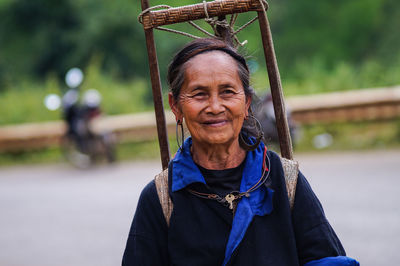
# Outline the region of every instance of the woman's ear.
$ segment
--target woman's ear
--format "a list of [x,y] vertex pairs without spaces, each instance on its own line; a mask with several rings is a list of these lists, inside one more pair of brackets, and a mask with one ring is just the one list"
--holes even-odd
[[177,122],[178,120],[182,121],[182,114],[179,107],[178,108],[178,103],[176,99],[174,97],[172,93],[173,92],[169,92],[168,97],[170,107],[175,116]]

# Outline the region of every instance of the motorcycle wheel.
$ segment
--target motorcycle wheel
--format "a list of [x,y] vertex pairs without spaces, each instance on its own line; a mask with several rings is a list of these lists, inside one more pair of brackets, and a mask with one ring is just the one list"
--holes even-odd
[[75,167],[81,169],[85,169],[89,168],[92,164],[92,160],[91,155],[87,153],[82,151],[82,147],[79,147],[78,140],[73,136],[69,135],[65,135],[61,140],[61,149],[63,156],[66,160],[68,162]]
[[101,153],[108,163],[112,163],[116,161],[115,144],[115,138],[113,134],[111,133],[108,133],[98,136],[98,140],[101,144]]

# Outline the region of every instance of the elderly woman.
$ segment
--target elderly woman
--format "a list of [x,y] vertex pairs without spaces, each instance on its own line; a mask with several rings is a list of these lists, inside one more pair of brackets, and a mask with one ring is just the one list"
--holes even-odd
[[[199,39],[188,44],[175,56],[169,67],[168,80],[170,86],[169,103],[180,127],[184,121],[191,136],[185,140],[166,170],[157,177],[163,176],[167,185],[162,189],[153,180],[142,191],[130,231],[122,265],[272,265],[276,266],[313,265],[359,265],[356,261],[345,256],[345,251],[326,218],[320,203],[302,174],[298,173],[293,207],[290,206],[281,159],[276,153],[269,151],[261,141],[262,135],[254,131],[254,119],[250,108],[253,92],[249,85],[249,72],[245,59],[232,48],[223,42],[215,39]],[[164,190],[168,203],[163,202],[160,190]]]

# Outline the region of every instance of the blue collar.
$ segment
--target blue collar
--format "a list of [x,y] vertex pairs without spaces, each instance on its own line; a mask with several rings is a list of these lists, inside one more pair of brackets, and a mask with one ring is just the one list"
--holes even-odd
[[[192,138],[188,136],[183,145],[183,149],[178,151],[172,160],[172,170],[173,174],[172,179],[172,193],[180,190],[193,183],[198,182],[206,184],[205,180],[197,166],[194,162],[191,155],[190,150],[192,143]],[[248,152],[243,173],[243,177],[240,189],[242,192],[247,190],[255,184],[260,178],[262,171],[262,166],[264,158],[264,151],[265,147],[262,142],[255,151]]]
[[[247,229],[255,215],[259,216],[263,216],[271,213],[273,208],[272,199],[274,191],[266,186],[261,186],[260,188],[252,192],[249,197],[244,197],[239,201],[233,221],[231,230],[226,248],[223,265],[226,265],[230,259],[234,251],[240,243],[244,236]],[[195,182],[206,184],[205,180],[192,158],[190,152],[190,148],[192,144],[192,140],[189,136],[183,144],[183,149],[177,152],[172,161],[172,192],[178,191]],[[262,172],[262,168],[264,157],[265,147],[263,143],[260,143],[256,150],[248,152],[245,163],[240,189],[241,192],[245,192],[255,184],[260,179]],[[255,141],[251,139],[249,141]]]
[[183,149],[178,151],[175,156],[172,160],[172,174],[173,172],[172,181],[172,192],[180,190],[193,183],[198,182],[206,184],[205,180],[197,166],[194,162],[190,153],[190,148],[192,144],[192,140],[190,136],[185,141],[183,145]]

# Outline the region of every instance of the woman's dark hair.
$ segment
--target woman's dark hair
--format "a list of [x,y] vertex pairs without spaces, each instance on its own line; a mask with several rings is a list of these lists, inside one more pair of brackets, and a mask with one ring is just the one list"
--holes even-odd
[[[245,58],[241,55],[232,47],[223,41],[218,39],[210,38],[203,38],[201,39],[197,39],[189,43],[180,50],[174,57],[168,68],[167,78],[169,87],[175,100],[178,100],[181,88],[184,82],[185,74],[185,63],[195,56],[206,52],[215,51],[222,51],[234,58],[237,63],[238,69],[238,75],[244,89],[245,95],[252,98],[254,94],[254,90],[250,87],[250,73]],[[257,126],[254,126],[255,122],[248,119],[244,123],[241,130],[240,144],[244,149],[249,150],[249,146],[252,149],[257,146],[262,137],[262,130],[257,130]],[[244,135],[246,139],[250,136],[257,138],[256,146],[243,143]],[[250,107],[249,112],[252,116],[252,111]]]
[[238,74],[243,86],[246,96],[252,96],[254,93],[250,86],[250,79],[249,70],[245,58],[241,55],[232,47],[223,41],[218,39],[206,38],[202,39],[197,39],[184,46],[175,56],[169,66],[167,78],[169,86],[174,98],[177,100],[182,86],[184,82],[185,67],[185,63],[197,55],[207,52],[216,50],[224,52],[234,58],[238,66]]

